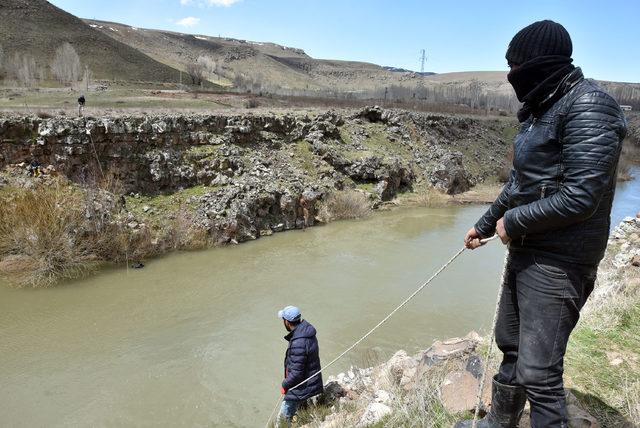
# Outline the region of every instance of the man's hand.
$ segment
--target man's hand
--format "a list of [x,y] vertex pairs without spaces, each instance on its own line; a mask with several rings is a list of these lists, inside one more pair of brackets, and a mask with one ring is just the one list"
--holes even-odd
[[500,218],[497,222],[496,227],[496,232],[500,238],[503,244],[508,244],[511,240],[511,239],[508,235],[504,226],[504,218]]
[[482,237],[476,230],[473,226],[466,234],[464,238],[464,244],[467,249],[476,249],[482,245],[480,241]]
[[282,388],[281,386],[280,391],[281,395],[285,395],[286,393],[286,391],[283,386]]

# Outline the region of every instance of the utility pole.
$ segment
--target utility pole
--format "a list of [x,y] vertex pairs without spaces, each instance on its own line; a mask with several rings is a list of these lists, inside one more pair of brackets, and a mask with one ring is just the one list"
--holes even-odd
[[421,55],[420,59],[421,63],[421,73],[424,73],[425,71],[425,64],[427,59],[426,54],[426,50],[424,49],[421,50]]

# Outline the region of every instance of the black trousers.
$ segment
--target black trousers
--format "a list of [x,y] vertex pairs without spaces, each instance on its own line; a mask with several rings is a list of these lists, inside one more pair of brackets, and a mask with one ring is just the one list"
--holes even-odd
[[561,263],[550,257],[512,251],[509,257],[503,293],[500,303],[496,332],[497,345],[504,355],[497,378],[499,382],[511,385],[520,385],[525,388],[531,408],[531,428],[567,427],[567,416],[563,378],[563,361],[569,336],[579,319],[579,312],[593,289],[598,266],[572,265]]

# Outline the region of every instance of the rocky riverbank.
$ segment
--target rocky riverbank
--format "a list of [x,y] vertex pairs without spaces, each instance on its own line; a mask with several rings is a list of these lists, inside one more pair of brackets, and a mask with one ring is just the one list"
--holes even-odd
[[[443,341],[437,341],[428,348],[412,356],[399,350],[391,359],[376,366],[367,368],[352,367],[348,371],[329,378],[326,387],[330,411],[322,416],[306,415],[307,427],[427,426],[432,427],[450,426],[459,417],[470,416],[476,404],[476,396],[485,364],[484,357],[488,346],[485,339],[473,332],[462,338],[455,338]],[[574,359],[575,348],[580,349],[580,359],[589,359],[581,345],[582,326],[596,321],[603,330],[608,322],[600,322],[603,305],[611,311],[637,310],[640,296],[640,212],[637,218],[626,218],[612,233],[605,258],[601,264],[596,288],[583,312],[583,318],[569,347],[568,367]],[[606,408],[608,413],[617,413],[614,420],[600,414],[601,408],[593,406],[588,387],[598,383],[598,370],[593,370],[587,386],[569,370],[567,376],[570,427],[638,426],[640,422],[640,390],[633,389],[624,403]],[[587,352],[600,353],[607,356],[607,365],[617,371],[629,382],[638,382],[637,366],[640,356],[634,344],[623,344],[620,337],[619,343],[610,345],[609,349],[592,349]],[[490,383],[486,384],[482,396],[482,411],[486,412],[491,406]],[[491,379],[497,367],[495,356],[486,378]],[[605,391],[596,397],[602,401],[610,400]],[[624,386],[616,385],[618,394],[624,395]],[[526,414],[520,426],[529,427]],[[625,345],[631,348],[631,352],[624,352]]]
[[[497,183],[516,124],[504,118],[476,119],[368,107],[358,111],[325,111],[314,114],[285,112],[237,115],[77,118],[2,117],[0,126],[0,196],[14,206],[22,191],[38,191],[37,199],[51,197],[53,210],[65,215],[66,199],[82,204],[83,217],[68,220],[76,225],[55,238],[74,243],[77,248],[81,240],[100,241],[101,251],[87,250],[77,257],[101,261],[141,259],[177,248],[185,249],[247,241],[284,230],[309,227],[319,221],[355,217],[403,194],[419,191],[455,195],[482,183]],[[0,269],[8,257],[12,268],[29,265],[25,259],[44,258],[16,244],[0,253]],[[109,238],[101,235],[106,231],[123,243],[117,251],[104,251]],[[14,236],[22,221],[15,218],[4,239],[19,242],[24,237]],[[9,220],[21,210],[13,206],[2,215]],[[54,187],[58,194],[46,196],[46,189]]]

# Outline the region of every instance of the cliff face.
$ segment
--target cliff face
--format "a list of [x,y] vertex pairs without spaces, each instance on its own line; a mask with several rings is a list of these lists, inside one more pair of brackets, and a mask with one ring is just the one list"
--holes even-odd
[[374,203],[392,199],[397,192],[411,189],[415,185],[429,185],[451,194],[465,191],[475,184],[497,174],[504,161],[512,123],[496,120],[480,120],[385,110],[372,107],[343,115],[330,111],[311,116],[300,114],[181,116],[104,118],[0,118],[0,168],[26,169],[32,160],[82,185],[106,180],[118,183],[124,194],[169,195],[196,188],[187,202],[196,213],[194,221],[208,230],[231,230],[227,241],[239,241],[256,238],[261,234],[304,226],[314,222],[316,202],[329,193],[344,189],[356,189],[370,196]]
[[41,165],[52,165],[59,173],[80,182],[98,174],[110,174],[122,181],[127,191],[148,193],[167,192],[196,185],[221,185],[230,180],[248,176],[266,179],[265,174],[286,181],[306,181],[332,185],[350,179],[357,183],[377,184],[385,180],[392,188],[387,192],[391,197],[397,188],[424,180],[450,193],[462,191],[498,171],[508,144],[503,135],[505,123],[420,114],[386,111],[370,108],[347,117],[329,111],[314,117],[287,115],[133,117],[115,118],[0,118],[0,167],[36,159]]

